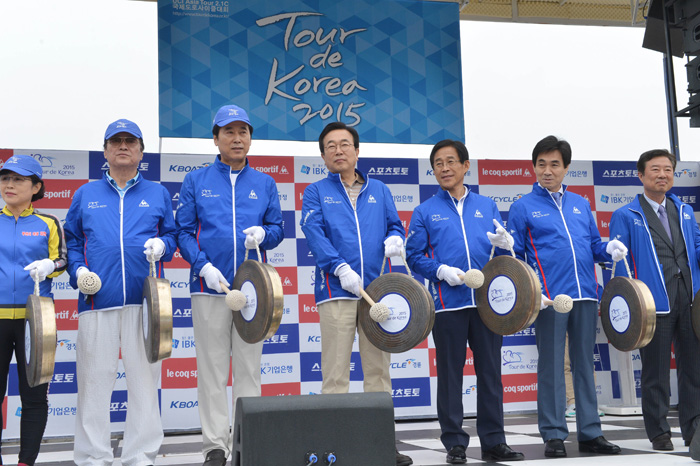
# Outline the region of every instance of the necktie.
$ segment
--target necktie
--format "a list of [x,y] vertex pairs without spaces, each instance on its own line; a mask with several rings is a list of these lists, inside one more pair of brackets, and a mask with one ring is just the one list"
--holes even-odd
[[665,207],[663,205],[659,205],[658,212],[659,219],[668,235],[669,239],[671,239],[671,243],[673,241],[668,218]]
[[552,195],[558,207],[561,207],[561,201],[562,193],[560,192],[553,192]]

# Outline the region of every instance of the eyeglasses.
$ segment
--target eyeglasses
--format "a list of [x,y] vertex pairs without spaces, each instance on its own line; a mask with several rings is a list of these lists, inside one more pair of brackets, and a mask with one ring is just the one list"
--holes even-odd
[[128,146],[130,146],[134,145],[138,142],[138,138],[134,137],[112,137],[107,140],[109,144],[117,146],[121,146],[124,141]]
[[451,169],[453,168],[461,162],[456,161],[455,159],[451,159],[446,162],[439,161],[434,163],[434,169],[438,170],[442,170],[446,167]]
[[20,184],[26,181],[31,181],[31,178],[18,175],[13,175],[8,174],[4,175],[0,175],[0,183],[5,184],[7,184],[11,182],[14,184]]
[[340,147],[340,148],[342,152],[346,152],[350,151],[350,149],[354,147],[351,143],[347,142],[343,142],[338,146],[334,143],[329,144],[325,147],[325,151],[328,152],[332,152],[330,153],[337,151],[337,148]]

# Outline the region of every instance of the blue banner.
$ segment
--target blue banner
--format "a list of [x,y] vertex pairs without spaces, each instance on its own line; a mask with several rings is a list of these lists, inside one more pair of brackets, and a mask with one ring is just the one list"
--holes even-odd
[[234,103],[248,111],[256,139],[316,141],[325,124],[338,120],[355,127],[365,142],[432,144],[446,138],[464,140],[458,4],[412,0],[363,0],[340,2],[316,0],[253,1],[158,0],[160,137],[210,138],[214,112],[222,105]]

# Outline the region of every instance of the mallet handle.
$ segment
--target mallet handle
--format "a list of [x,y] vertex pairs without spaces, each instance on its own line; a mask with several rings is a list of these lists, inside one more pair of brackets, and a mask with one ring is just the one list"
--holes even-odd
[[374,306],[375,304],[375,303],[370,296],[366,293],[364,289],[360,288],[360,293],[362,297],[363,298],[371,305],[369,306]]
[[230,293],[230,291],[228,287],[222,282],[219,282],[221,287],[222,287],[222,288],[226,293]]

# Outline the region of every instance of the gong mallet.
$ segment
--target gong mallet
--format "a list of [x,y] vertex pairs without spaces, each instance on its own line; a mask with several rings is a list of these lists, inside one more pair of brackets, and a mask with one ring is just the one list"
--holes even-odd
[[79,289],[83,294],[87,296],[96,294],[101,288],[101,280],[97,274],[93,272],[89,271],[80,275],[77,279],[77,284]]
[[556,296],[554,300],[546,299],[543,300],[544,304],[548,306],[553,306],[555,311],[561,313],[567,313],[571,311],[573,306],[573,302],[572,298],[567,295],[561,294]]
[[476,269],[469,269],[464,274],[459,276],[468,287],[474,289],[480,288],[484,283],[484,275],[480,270]]
[[225,301],[227,306],[234,311],[241,311],[247,302],[247,299],[243,292],[239,290],[230,290],[223,282],[219,282],[221,287],[226,293]]
[[390,311],[387,305],[382,303],[375,303],[373,299],[366,293],[364,289],[360,288],[360,293],[362,297],[370,304],[370,309],[369,313],[371,318],[376,322],[380,323],[386,321],[390,315]]

